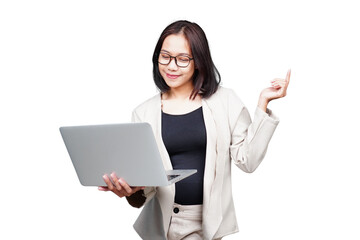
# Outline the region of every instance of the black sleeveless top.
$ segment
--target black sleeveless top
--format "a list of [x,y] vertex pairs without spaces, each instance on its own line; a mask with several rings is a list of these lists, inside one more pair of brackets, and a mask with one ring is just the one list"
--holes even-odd
[[175,184],[176,191],[175,196],[175,202],[184,205],[188,205],[203,204],[203,185],[206,151],[206,130],[203,115],[202,106],[192,112],[180,115],[173,115],[162,112],[162,136],[164,144],[169,154],[173,169],[197,169],[197,173],[180,181]]

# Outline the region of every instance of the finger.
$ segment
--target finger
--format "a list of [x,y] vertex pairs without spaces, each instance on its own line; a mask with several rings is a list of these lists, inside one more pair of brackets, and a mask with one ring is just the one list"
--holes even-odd
[[276,82],[280,80],[285,80],[281,78],[273,78],[275,79],[271,80],[271,83]]
[[107,185],[108,189],[112,191],[114,188],[114,187],[109,178],[106,173],[104,176],[103,174],[103,178],[105,182]]
[[284,87],[285,85],[286,84],[284,79],[280,79],[282,80],[277,80],[271,83],[272,87],[277,88]]
[[132,192],[135,193],[139,191],[144,189],[144,187],[134,187],[133,189],[132,187]]
[[126,182],[124,179],[120,178],[119,181],[120,185],[121,183],[122,188],[124,188],[127,193],[130,194],[132,193],[132,189],[130,187]]
[[275,85],[271,87],[274,88],[278,90],[278,89],[283,88],[279,85]]
[[278,80],[271,83],[272,86],[279,85],[280,80],[279,82]]
[[279,97],[283,97],[286,96],[286,89],[287,91],[286,87],[287,87],[286,83],[283,83],[282,85],[278,90]]
[[287,73],[286,78],[285,77],[286,82],[289,82],[290,80],[291,73],[291,69],[289,69]]
[[272,80],[271,83],[282,82],[286,83],[286,79],[280,78],[276,78]]
[[98,189],[100,191],[109,191],[108,187],[99,186]]
[[291,73],[291,69],[289,69],[286,76],[285,81],[286,81],[286,85],[284,86],[285,90],[286,90],[289,84]]
[[281,87],[285,87],[286,86],[286,82],[282,81],[280,81],[276,84]]
[[112,180],[115,186],[118,191],[122,191],[120,190],[122,189],[118,180],[118,178],[115,172],[114,171],[111,175]]
[[118,197],[123,198],[125,195],[126,197],[126,195],[118,191],[114,192]]

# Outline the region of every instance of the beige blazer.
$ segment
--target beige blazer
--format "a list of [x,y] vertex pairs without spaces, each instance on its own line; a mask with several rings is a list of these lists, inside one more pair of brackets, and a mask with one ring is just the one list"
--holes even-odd
[[[209,240],[222,237],[238,231],[232,194],[231,171],[231,160],[243,171],[250,173],[256,169],[264,157],[269,143],[279,121],[268,109],[266,113],[257,107],[252,123],[249,113],[243,103],[233,91],[226,88],[220,87],[210,98],[202,100],[203,112],[207,135],[206,158],[204,178],[203,207],[203,231],[204,239]],[[175,193],[175,187],[174,184],[166,187],[146,188],[144,192],[146,199],[145,205],[134,225],[135,229],[143,239],[166,239],[171,217]],[[139,105],[133,112],[132,118],[134,122],[148,122],[152,126],[165,169],[170,171],[173,167],[162,139],[161,128],[161,95],[159,94]]]

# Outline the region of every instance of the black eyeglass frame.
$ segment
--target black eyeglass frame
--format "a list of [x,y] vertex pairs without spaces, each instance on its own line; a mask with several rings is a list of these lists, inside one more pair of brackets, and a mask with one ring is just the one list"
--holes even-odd
[[[183,55],[173,56],[169,55],[171,54],[165,53],[159,53],[158,56],[158,63],[162,65],[169,65],[174,57],[175,61],[175,63],[178,67],[183,68],[184,68],[188,67],[192,59],[193,60],[195,59],[188,56]],[[187,65],[185,66],[179,66],[177,62],[177,57],[179,57],[180,56],[185,57],[189,59],[189,61]],[[164,54],[169,56],[170,58],[169,62],[166,64],[161,63],[159,62],[160,54]]]

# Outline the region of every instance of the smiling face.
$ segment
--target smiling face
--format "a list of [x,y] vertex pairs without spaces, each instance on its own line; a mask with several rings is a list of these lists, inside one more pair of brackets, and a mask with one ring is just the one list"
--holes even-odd
[[[167,65],[158,64],[160,73],[166,83],[170,88],[170,92],[179,90],[184,91],[192,91],[194,87],[192,81],[192,77],[195,70],[194,61],[192,60],[188,66],[184,68],[178,67],[175,62],[175,58],[172,58],[170,63]],[[164,53],[173,56],[187,56],[192,58],[191,50],[188,42],[183,34],[172,34],[165,38],[160,53]]]

